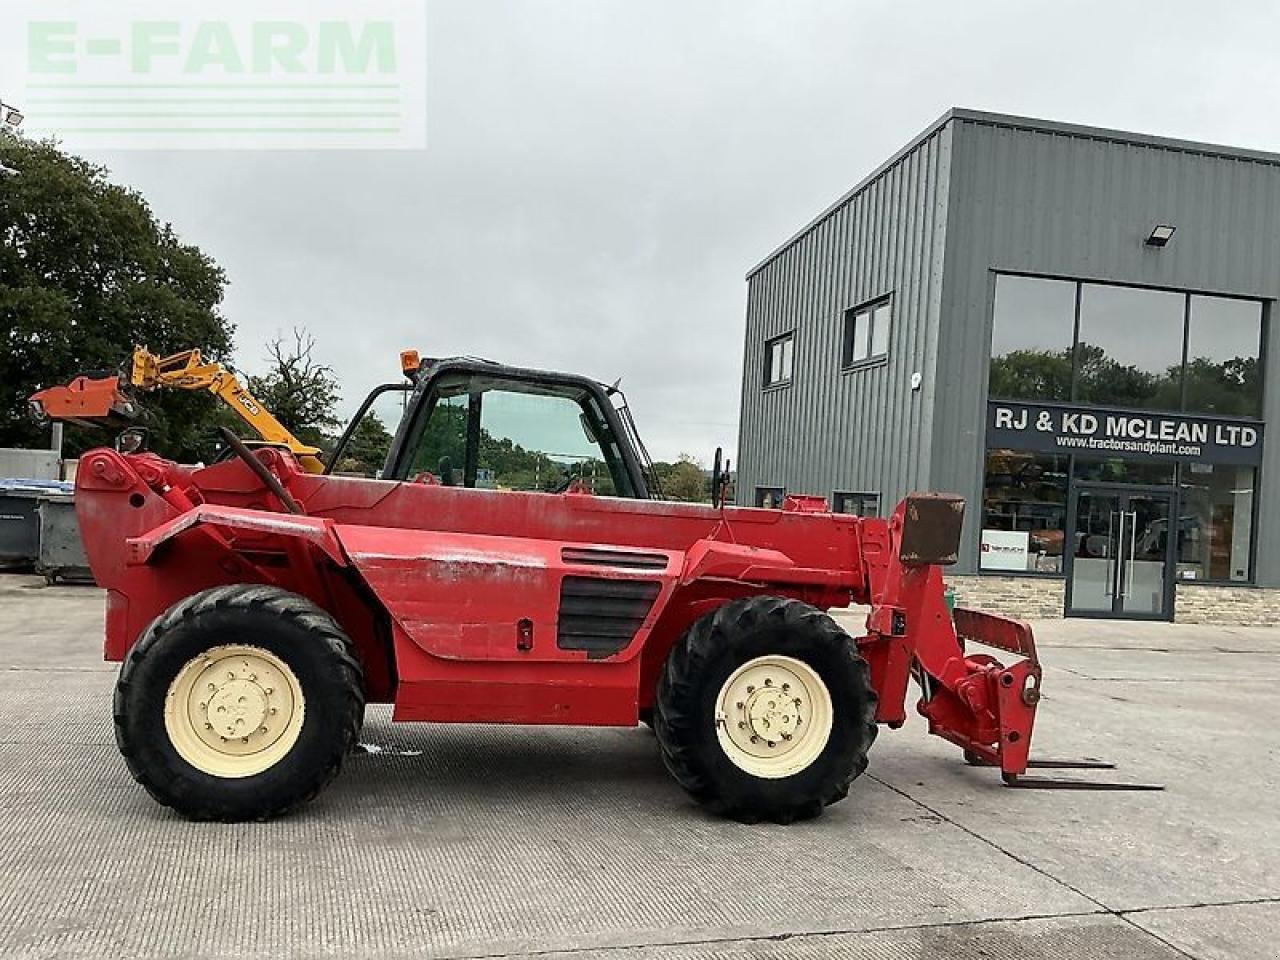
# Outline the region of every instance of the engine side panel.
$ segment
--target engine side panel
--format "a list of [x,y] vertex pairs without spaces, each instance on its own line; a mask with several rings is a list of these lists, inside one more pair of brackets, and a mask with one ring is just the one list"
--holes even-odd
[[534,723],[629,723],[635,721],[640,654],[677,584],[685,559],[679,551],[637,550],[620,546],[337,524],[334,530],[353,566],[393,619],[399,681],[396,715],[404,719],[475,720]]

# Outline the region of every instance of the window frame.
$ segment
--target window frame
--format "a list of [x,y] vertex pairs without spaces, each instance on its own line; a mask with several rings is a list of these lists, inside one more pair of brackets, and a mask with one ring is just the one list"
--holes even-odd
[[782,500],[784,503],[787,495],[787,487],[776,485],[767,485],[763,486],[755,486],[754,491],[755,495],[752,502],[753,508],[760,509],[781,509],[781,506],[777,507],[769,507],[761,505],[762,493],[771,492],[780,494]]
[[[764,355],[762,389],[767,390],[783,388],[791,385],[794,377],[795,355],[795,329],[786,332],[767,339],[764,343]],[[790,363],[785,375],[777,380],[771,380],[773,351],[776,346],[782,350],[782,357],[779,362],[780,371],[784,367],[787,356],[786,345],[789,341],[790,349],[789,355]]]
[[[1082,483],[1089,487],[1122,490],[1144,490],[1157,491],[1171,495],[1171,511],[1180,516],[1184,510],[1183,471],[1189,471],[1190,461],[1175,461],[1172,484],[1130,484],[1083,481],[1076,479],[1076,454],[1069,454],[1067,458],[1067,484],[1064,522],[1066,535],[1070,535],[1075,521],[1074,508],[1075,493]],[[1178,585],[1185,583],[1202,586],[1257,588],[1258,530],[1262,505],[1258,492],[1261,479],[1262,465],[1252,466],[1254,473],[1254,493],[1251,498],[1250,515],[1251,534],[1248,555],[1249,578],[1243,580],[1199,578],[1185,581],[1176,576],[1177,553],[1176,546],[1173,554],[1175,592]],[[990,448],[984,448],[983,465],[980,476],[979,519],[972,540],[976,552],[975,575],[995,577],[1019,577],[1067,580],[1065,555],[1062,570],[1058,572],[1033,570],[1022,571],[996,570],[982,567],[980,546],[982,531],[985,527],[986,454],[990,452]]]
[[[631,434],[623,422],[619,407],[611,399],[622,395],[588,378],[573,374],[552,373],[511,367],[482,360],[455,358],[436,362],[427,374],[419,377],[410,399],[407,414],[401,421],[393,440],[382,479],[399,482],[409,482],[408,474],[416,448],[416,440],[433,413],[438,385],[457,375],[508,381],[559,392],[576,393],[584,399],[589,398],[602,427],[607,428],[611,445],[616,448],[630,493],[616,492],[614,496],[625,499],[651,499],[654,495],[640,460],[638,445],[627,441]],[[464,486],[457,489],[478,489]]]
[[[881,518],[880,508],[882,499],[879,491],[859,490],[833,490],[831,501],[831,512],[844,516],[853,516],[869,519],[873,518],[877,519]],[[835,510],[838,499],[844,497],[852,497],[858,500],[861,512],[868,500],[874,500],[876,507],[874,513],[868,514],[864,512],[852,513]]]
[[[840,344],[840,372],[847,372],[887,364],[891,345],[891,339],[895,316],[894,293],[890,291],[846,309],[842,314]],[[889,332],[885,339],[884,352],[872,353],[876,338],[875,314],[883,307],[888,307],[887,327]],[[868,352],[866,357],[853,359],[853,346],[857,329],[857,321],[859,316],[865,316],[868,324],[866,341]]]
[[[1230,586],[1248,588],[1257,587],[1258,524],[1260,519],[1261,501],[1259,490],[1263,466],[1259,464],[1250,467],[1253,472],[1253,492],[1250,498],[1250,539],[1247,558],[1248,574],[1246,579],[1238,580],[1234,579],[1200,578],[1185,580],[1177,576],[1176,566],[1179,562],[1178,550],[1175,544],[1173,556],[1175,592],[1178,585],[1185,583],[1208,586]],[[1191,461],[1175,463],[1173,510],[1181,517],[1185,510],[1183,490],[1185,469],[1189,474]]]
[[[986,505],[987,475],[987,459],[993,448],[984,445],[980,477],[976,528],[973,534],[973,541],[976,553],[975,569],[978,576],[1029,577],[1048,579],[1067,580],[1065,553],[1059,571],[1035,570],[1018,571],[984,568],[982,564],[981,544],[983,531],[990,528],[986,527],[987,509]],[[1063,516],[1064,547],[1072,518],[1071,505],[1076,482],[1074,472],[1076,458],[1074,454],[1063,455],[1066,461],[1066,485],[1064,489]],[[1019,453],[1030,451],[1013,451]]]
[[[1071,283],[1076,288],[1070,349],[1071,355],[1070,387],[1068,397],[1061,400],[1044,400],[1036,398],[1007,398],[1009,402],[1063,404],[1133,410],[1142,414],[1162,410],[1196,416],[1219,416],[1213,412],[1187,409],[1187,369],[1192,315],[1192,297],[1201,297],[1240,301],[1258,306],[1259,312],[1259,340],[1257,362],[1263,379],[1259,386],[1258,413],[1249,415],[1232,414],[1233,418],[1259,422],[1264,422],[1263,402],[1266,386],[1266,367],[1270,337],[1271,301],[1260,297],[1193,288],[1177,288],[1141,283],[999,269],[991,269],[988,299],[987,374],[984,384],[984,395],[988,403],[992,399],[990,391],[992,352],[995,329],[996,290],[1001,276]],[[1183,299],[1182,342],[1178,408],[1174,409],[1149,407],[1131,407],[1079,400],[1080,347],[1080,325],[1084,285],[1122,288],[1180,295]]]

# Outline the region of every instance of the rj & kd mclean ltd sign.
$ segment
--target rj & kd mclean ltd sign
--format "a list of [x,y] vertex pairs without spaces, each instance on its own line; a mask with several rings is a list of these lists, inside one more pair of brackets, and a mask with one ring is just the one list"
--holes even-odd
[[1256,421],[1237,418],[1142,412],[1057,405],[991,401],[988,406],[987,445],[1050,453],[1207,462],[1253,466],[1261,462],[1263,425]]

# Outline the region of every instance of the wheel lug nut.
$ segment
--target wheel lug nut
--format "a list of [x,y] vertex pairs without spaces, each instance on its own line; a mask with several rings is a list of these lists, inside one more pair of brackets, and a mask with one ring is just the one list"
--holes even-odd
[[751,743],[755,744],[759,742],[759,737],[753,734],[750,739]]
[[767,745],[769,748],[773,748],[776,746],[775,742],[771,741],[767,741]]
[[738,724],[738,728],[740,729],[744,729],[747,727],[747,723],[744,721],[739,721]]
[[241,742],[247,744],[248,742],[248,737],[246,736],[241,738]]
[[766,687],[772,686],[772,679],[770,678],[766,678],[764,682]]
[[213,729],[213,727],[212,723],[205,722],[205,726],[204,724],[205,729],[209,730]]
[[268,732],[268,728],[264,726],[260,728],[259,732],[264,734]]
[[739,700],[736,704],[736,709],[745,709],[745,703]]
[[781,688],[783,692],[788,692],[790,688],[789,683],[783,683]]
[[271,695],[273,692],[273,688],[269,687],[265,688],[265,690],[266,695]]
[[754,692],[756,688],[752,685],[748,685],[747,689],[747,693],[749,694]]
[[272,714],[276,714],[279,710],[275,707],[271,707],[268,711]]
[[789,741],[792,739],[792,735],[788,733],[783,733],[781,738],[785,741]]

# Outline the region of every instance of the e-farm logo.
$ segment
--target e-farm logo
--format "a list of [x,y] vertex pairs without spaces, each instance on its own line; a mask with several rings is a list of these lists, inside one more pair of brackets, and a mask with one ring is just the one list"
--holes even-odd
[[425,0],[255,0],[141,2],[125,4],[79,0],[28,0],[20,56],[4,59],[26,64],[24,106],[27,134],[56,136],[73,146],[150,149],[280,149],[423,148],[425,144]]

